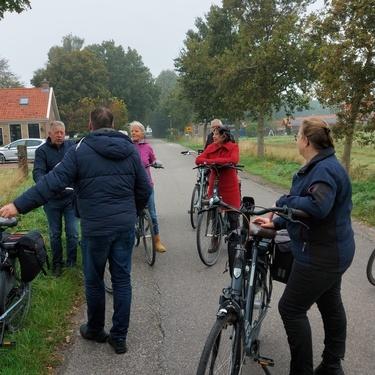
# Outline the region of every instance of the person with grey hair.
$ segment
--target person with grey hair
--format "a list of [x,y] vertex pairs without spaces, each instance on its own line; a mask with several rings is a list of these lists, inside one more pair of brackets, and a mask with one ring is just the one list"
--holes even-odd
[[[137,148],[141,158],[141,160],[147,172],[151,186],[153,187],[153,183],[150,170],[150,165],[156,161],[156,157],[152,148],[150,144],[145,141],[145,127],[138,121],[133,121],[130,125],[131,138],[136,147]],[[160,238],[159,229],[155,204],[154,189],[153,189],[148,201],[147,206],[152,220],[154,232],[154,245],[157,252],[163,253],[167,250]]]
[[213,143],[213,136],[215,129],[220,128],[223,126],[222,121],[219,119],[216,118],[212,120],[210,124],[210,133],[208,134],[204,148],[205,150],[207,147],[207,146]]
[[[61,275],[63,264],[70,268],[76,264],[77,256],[78,232],[78,223],[73,206],[74,192],[72,188],[67,188],[57,194],[46,203],[43,207],[47,217],[49,229],[50,244],[52,252],[52,269],[53,273],[57,278]],[[66,153],[76,142],[65,139],[65,126],[63,122],[59,121],[53,121],[50,125],[47,141],[36,150],[33,172],[33,178],[36,183],[45,175],[53,169],[63,158]],[[66,248],[66,262],[63,261],[62,230],[63,217],[65,222]]]

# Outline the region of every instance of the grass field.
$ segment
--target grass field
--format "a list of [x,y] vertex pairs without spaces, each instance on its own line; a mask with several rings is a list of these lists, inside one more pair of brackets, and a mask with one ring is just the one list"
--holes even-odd
[[[290,187],[291,180],[294,173],[301,167],[303,160],[301,156],[299,156],[293,136],[265,137],[265,159],[258,159],[256,155],[256,138],[241,138],[239,143],[241,164],[245,164],[245,170],[252,174],[263,178],[266,182],[270,182],[284,188]],[[361,147],[354,145],[352,151],[352,162],[350,175],[352,180],[353,192],[353,216],[361,221],[369,224],[375,226],[375,149],[373,146]],[[194,149],[202,148],[202,141],[199,139],[192,139],[188,140],[184,139],[180,143],[187,147]],[[337,156],[340,158],[343,150],[342,144],[336,143]]]
[[[62,344],[70,341],[71,334],[71,315],[76,312],[77,307],[83,300],[82,273],[79,268],[64,270],[62,277],[58,278],[41,274],[32,282],[32,293],[31,308],[26,320],[24,328],[19,332],[11,336],[6,337],[16,342],[16,347],[11,349],[4,349],[0,351],[0,375],[37,375],[50,374],[61,359],[57,353]],[[33,184],[31,178],[24,181],[17,177],[17,170],[11,169],[0,169],[0,187],[2,204],[10,200]],[[37,229],[41,232],[48,245],[48,227],[43,208],[39,208],[25,215],[21,216],[17,230]]]

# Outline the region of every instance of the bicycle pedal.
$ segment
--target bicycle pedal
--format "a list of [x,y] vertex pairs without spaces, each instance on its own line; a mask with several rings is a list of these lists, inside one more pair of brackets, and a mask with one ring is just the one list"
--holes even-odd
[[12,341],[3,341],[2,345],[1,343],[0,345],[0,349],[14,348],[16,346],[16,342]]
[[266,367],[271,366],[269,367],[274,367],[275,364],[273,359],[261,356],[260,355],[257,359],[257,361],[262,367]]

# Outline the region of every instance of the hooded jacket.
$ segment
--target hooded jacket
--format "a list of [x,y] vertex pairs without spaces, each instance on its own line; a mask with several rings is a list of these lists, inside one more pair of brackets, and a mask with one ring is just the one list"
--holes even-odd
[[344,272],[352,262],[355,250],[354,235],[351,224],[352,194],[351,185],[348,175],[336,158],[333,147],[322,150],[294,175],[289,195],[283,195],[275,204],[279,207],[286,206],[304,211],[309,215],[309,219],[302,219],[309,226],[309,230],[299,224],[289,222],[277,216],[274,222],[276,229],[286,227],[291,238],[293,255],[296,261],[305,265],[330,272]]
[[100,129],[91,133],[68,151],[60,163],[51,171],[40,179],[37,184],[28,190],[13,202],[20,213],[26,213],[48,201],[55,193],[74,183],[77,197],[77,210],[81,219],[82,232],[84,236],[102,236],[120,232],[135,225],[137,211],[144,208],[151,193],[151,189],[146,172],[141,162],[138,152],[129,137],[111,129]]

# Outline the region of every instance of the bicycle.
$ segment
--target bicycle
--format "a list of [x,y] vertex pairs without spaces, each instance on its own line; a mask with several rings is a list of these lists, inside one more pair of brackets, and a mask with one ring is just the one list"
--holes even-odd
[[374,249],[371,254],[369,258],[366,270],[367,277],[369,281],[372,285],[375,285],[375,263],[374,265],[375,257],[375,249]]
[[[146,262],[149,266],[153,266],[155,262],[156,256],[156,252],[154,244],[154,230],[151,216],[147,207],[142,210],[137,219],[135,227],[135,247],[138,247],[142,239],[144,249],[144,253]],[[112,295],[113,291],[112,286],[110,269],[109,262],[107,261],[104,274],[104,280],[105,290]],[[149,164],[146,168],[150,167],[162,169],[163,165],[159,162],[154,162],[156,163]]]
[[262,215],[269,212],[274,212],[288,220],[306,226],[303,222],[294,219],[293,217],[307,217],[303,212],[285,207],[281,208],[264,208],[256,210],[251,197],[244,197],[242,207],[238,210],[219,200],[215,205],[238,212],[243,218],[242,224],[236,231],[239,241],[236,247],[231,275],[231,283],[228,288],[224,288],[219,300],[219,306],[215,322],[205,343],[200,359],[196,375],[208,374],[213,375],[224,374],[237,375],[242,373],[246,357],[251,358],[266,374],[270,374],[268,367],[274,366],[274,360],[260,355],[260,345],[259,336],[262,324],[269,308],[272,294],[272,270],[275,251],[275,239],[276,231],[272,229],[266,229],[249,222],[252,215]]
[[217,263],[220,253],[222,237],[228,234],[229,228],[226,212],[222,214],[220,206],[216,203],[220,201],[218,182],[219,184],[220,170],[222,169],[229,168],[238,170],[242,170],[243,166],[241,165],[225,164],[221,165],[215,164],[208,164],[202,166],[216,172],[213,189],[212,197],[208,200],[202,200],[202,207],[205,206],[198,213],[198,220],[196,238],[198,254],[202,262],[207,266],[211,266]]
[[[208,185],[208,170],[207,166],[203,165],[200,165],[192,169],[197,169],[197,180],[194,186],[192,193],[190,205],[190,209],[188,212],[190,216],[190,220],[192,228],[194,229],[197,227],[198,215],[200,211],[203,207],[203,201],[206,197]],[[199,155],[204,150],[198,150],[198,152],[190,151],[182,151],[181,154],[185,155],[189,155],[195,153]]]
[[6,330],[11,333],[17,332],[21,327],[30,307],[31,299],[31,282],[22,282],[21,275],[21,268],[15,247],[17,239],[21,237],[23,233],[12,234],[5,231],[5,228],[13,227],[17,225],[17,219],[14,218],[10,219],[0,218],[0,348],[11,347],[16,343],[4,340]]

